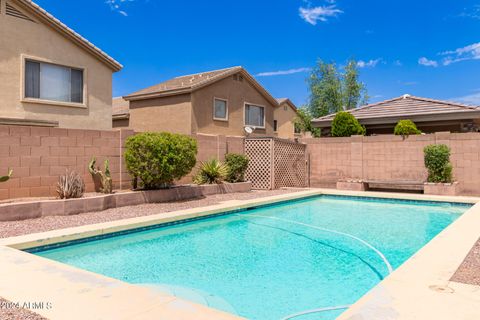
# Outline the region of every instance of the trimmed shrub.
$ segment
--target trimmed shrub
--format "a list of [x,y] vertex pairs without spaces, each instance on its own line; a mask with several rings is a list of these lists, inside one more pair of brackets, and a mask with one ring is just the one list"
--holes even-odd
[[349,137],[353,135],[365,135],[366,131],[365,127],[361,125],[355,117],[348,112],[342,111],[338,112],[332,122],[332,136],[337,137]]
[[194,178],[194,183],[199,184],[219,184],[223,182],[227,176],[228,172],[228,168],[225,164],[221,162],[216,159],[213,159],[205,162],[201,162],[199,171]]
[[428,171],[428,182],[439,183],[448,183],[452,182],[452,172],[453,168],[450,162],[450,148],[446,145],[440,144],[438,145],[429,145],[424,148],[424,162],[426,167]]
[[171,185],[174,181],[179,179],[190,173],[196,162],[197,146],[197,141],[185,135],[168,133],[167,132],[157,133],[148,132],[142,133],[129,137],[126,142],[125,158],[127,171],[133,176],[135,180],[139,179],[140,184],[146,189],[152,189],[165,188]]
[[225,163],[228,169],[228,173],[226,179],[226,181],[233,183],[238,182],[242,182],[245,180],[244,176],[246,170],[248,166],[249,160],[247,156],[240,154],[230,153],[225,156]]
[[396,125],[394,129],[394,134],[396,135],[400,135],[404,138],[408,137],[410,135],[417,135],[422,133],[416,126],[414,122],[410,120],[400,120]]

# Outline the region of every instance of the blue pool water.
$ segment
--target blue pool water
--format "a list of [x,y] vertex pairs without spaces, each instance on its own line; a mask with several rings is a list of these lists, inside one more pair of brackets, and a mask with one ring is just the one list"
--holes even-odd
[[[386,263],[373,249],[346,234],[362,239],[383,254],[394,269],[399,266],[469,208],[469,205],[323,196],[263,207],[211,218],[163,227],[36,252],[41,256],[131,283],[143,285],[252,319],[280,319],[302,311],[332,306],[352,304],[388,274]],[[333,319],[344,310],[338,310],[317,314],[301,316],[293,319]],[[333,233],[320,228],[337,231]]]

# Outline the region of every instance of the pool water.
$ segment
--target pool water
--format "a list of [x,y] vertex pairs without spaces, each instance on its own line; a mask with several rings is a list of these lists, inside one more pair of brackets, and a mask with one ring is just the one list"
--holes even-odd
[[[221,216],[121,235],[37,252],[38,255],[134,284],[142,285],[251,319],[280,319],[306,310],[352,304],[389,274],[387,264],[372,248],[346,234],[361,239],[382,253],[394,269],[399,266],[470,207],[462,204],[421,202],[328,196],[321,196],[307,199],[252,209]],[[335,319],[343,310],[299,316],[292,319]]]

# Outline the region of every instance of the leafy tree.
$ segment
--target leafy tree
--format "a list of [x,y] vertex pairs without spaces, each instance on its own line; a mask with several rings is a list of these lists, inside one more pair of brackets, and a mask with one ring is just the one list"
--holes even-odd
[[311,115],[315,118],[345,110],[355,108],[363,104],[366,104],[369,98],[364,84],[359,81],[359,74],[356,60],[350,60],[347,64],[343,73],[339,71],[335,63],[325,63],[321,59],[313,69],[308,80],[310,92],[310,99],[308,107]]
[[295,127],[299,129],[302,132],[311,132],[313,137],[319,137],[320,135],[320,129],[318,128],[313,127],[312,122],[313,117],[310,113],[309,109],[306,107],[302,107],[298,109],[297,110],[297,114],[293,121]]

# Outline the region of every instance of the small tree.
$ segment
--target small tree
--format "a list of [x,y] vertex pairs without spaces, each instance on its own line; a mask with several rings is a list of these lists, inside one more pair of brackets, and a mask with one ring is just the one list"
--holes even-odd
[[317,137],[321,136],[320,135],[320,129],[318,128],[313,127],[312,122],[313,117],[311,115],[308,109],[304,107],[297,109],[297,114],[293,120],[294,126],[299,129],[299,131],[304,133],[307,132],[311,132],[312,136]]
[[352,114],[348,112],[343,111],[337,113],[332,123],[332,136],[337,137],[349,137],[353,135],[365,135],[366,131],[365,127],[361,125],[358,121]]
[[446,145],[440,144],[438,145],[429,145],[424,148],[424,162],[426,167],[428,171],[428,182],[439,183],[448,183],[452,182],[452,172],[453,168],[450,162],[450,148]]
[[416,126],[414,122],[410,120],[400,120],[397,124],[394,129],[394,134],[397,135],[401,135],[404,139],[410,135],[414,135],[421,134],[421,132]]
[[164,188],[170,185],[176,180],[182,178],[190,172],[196,163],[197,145],[195,140],[185,135],[168,133],[151,133],[148,132],[135,135],[128,138],[126,144],[125,158],[127,171],[136,179],[139,178],[145,189],[151,189]]

